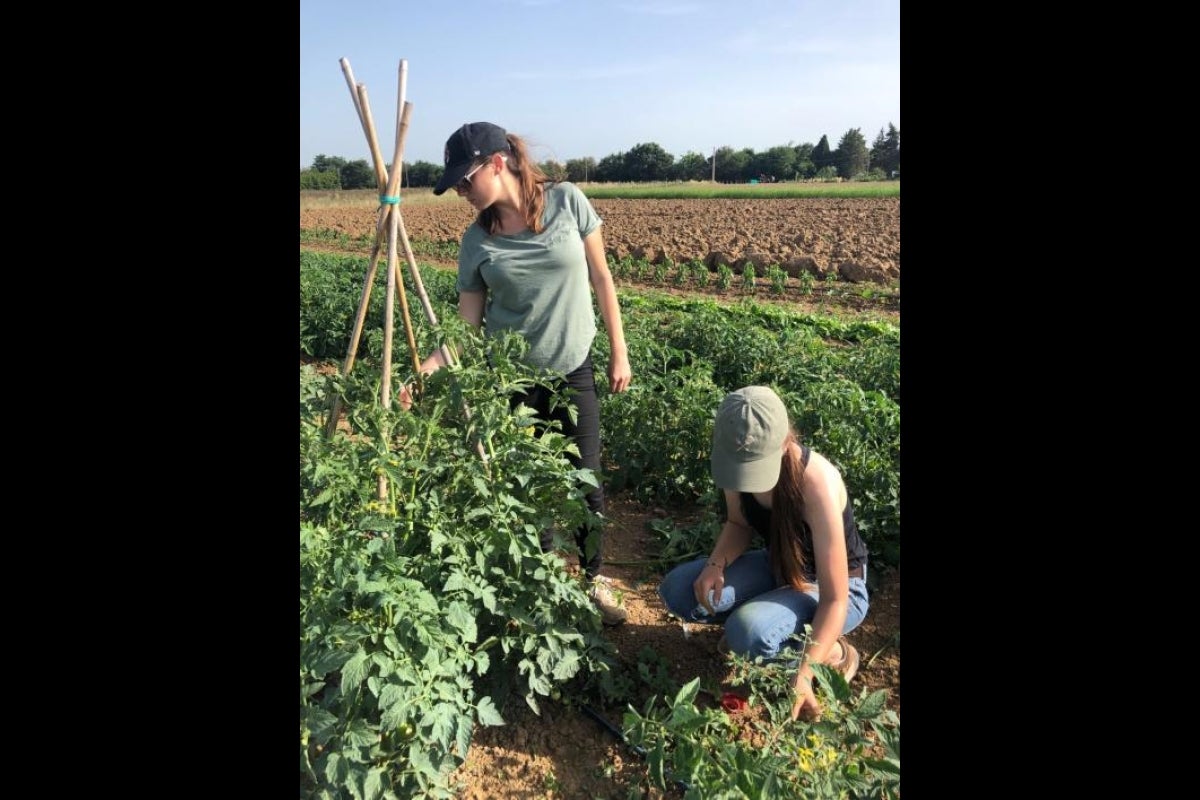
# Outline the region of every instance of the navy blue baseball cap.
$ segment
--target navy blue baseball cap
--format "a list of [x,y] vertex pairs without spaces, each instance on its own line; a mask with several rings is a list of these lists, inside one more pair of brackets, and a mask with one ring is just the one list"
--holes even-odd
[[485,122],[466,123],[451,135],[446,143],[444,154],[444,172],[434,188],[433,195],[440,195],[460,181],[480,156],[489,156],[497,152],[510,153],[506,130],[496,125]]

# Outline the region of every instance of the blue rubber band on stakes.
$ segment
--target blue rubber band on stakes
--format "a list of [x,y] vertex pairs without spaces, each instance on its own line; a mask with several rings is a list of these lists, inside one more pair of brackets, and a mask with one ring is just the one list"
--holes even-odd
[[393,196],[381,195],[380,200],[381,204],[391,204],[393,205],[398,204],[402,201],[400,196]]

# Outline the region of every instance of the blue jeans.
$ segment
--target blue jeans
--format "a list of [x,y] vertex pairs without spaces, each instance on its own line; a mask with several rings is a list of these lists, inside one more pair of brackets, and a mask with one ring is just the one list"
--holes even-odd
[[[731,650],[748,658],[774,658],[783,649],[795,648],[799,643],[788,638],[793,634],[803,635],[804,626],[815,618],[819,596],[819,591],[802,592],[789,586],[777,586],[772,576],[766,549],[746,552],[725,569],[725,586],[733,588],[735,603],[726,613],[705,617],[694,616],[693,612],[697,606],[693,585],[707,562],[707,557],[679,565],[666,574],[659,588],[659,594],[670,612],[686,621],[724,623],[726,640]],[[861,624],[869,609],[865,564],[862,576],[849,578],[849,605],[842,633],[849,633]]]

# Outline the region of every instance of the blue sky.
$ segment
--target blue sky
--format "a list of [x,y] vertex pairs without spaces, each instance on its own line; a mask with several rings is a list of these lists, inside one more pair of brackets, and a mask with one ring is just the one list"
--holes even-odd
[[707,155],[716,147],[753,148],[757,153],[778,145],[816,143],[824,134],[833,149],[847,130],[858,127],[869,145],[890,122],[900,129],[900,0],[572,0],[300,0],[300,168],[309,167],[317,154],[372,161],[339,59],[346,57],[356,82],[364,84],[385,162],[391,160],[394,144],[401,58],[408,62],[405,100],[414,104],[403,159],[441,164],[445,139],[464,122],[486,120],[527,138],[538,161],[592,157],[597,160],[654,141],[677,159],[689,150]]

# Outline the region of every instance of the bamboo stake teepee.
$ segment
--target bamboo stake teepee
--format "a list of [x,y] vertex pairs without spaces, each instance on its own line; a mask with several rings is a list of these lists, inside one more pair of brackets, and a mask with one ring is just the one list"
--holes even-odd
[[[436,326],[438,321],[423,285],[399,207],[399,192],[403,160],[403,152],[413,105],[406,101],[407,60],[401,59],[399,67],[397,125],[391,172],[389,176],[379,145],[365,85],[355,81],[348,59],[342,58],[340,62],[371,152],[380,198],[379,218],[376,225],[376,233],[368,268],[341,374],[346,378],[353,368],[378,267],[383,241],[387,241],[387,292],[385,303],[384,338],[380,403],[383,408],[391,408],[391,377],[395,300],[400,302],[407,342],[418,382],[422,380],[420,369],[421,361],[412,327],[404,284],[400,276],[397,251],[401,248],[428,323]],[[334,394],[325,428],[326,437],[334,434],[341,409],[341,396]],[[444,342],[439,348],[446,364],[454,363],[453,351]],[[386,477],[380,476],[377,496],[382,500],[386,495]],[[481,442],[476,442],[477,453],[486,461]]]

